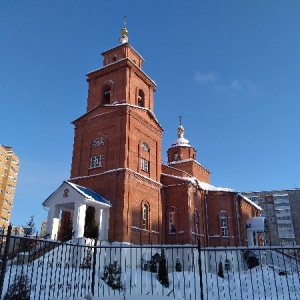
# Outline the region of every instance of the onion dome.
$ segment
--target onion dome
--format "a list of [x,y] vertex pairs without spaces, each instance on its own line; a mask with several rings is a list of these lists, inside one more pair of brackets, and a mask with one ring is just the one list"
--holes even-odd
[[124,25],[122,29],[121,30],[121,37],[119,39],[119,43],[122,44],[128,43],[129,40],[127,35],[128,33],[128,31],[126,27],[126,16],[124,16]]
[[188,140],[184,138],[184,129],[182,125],[180,123],[180,126],[179,126],[177,131],[178,139],[177,139],[172,143],[171,147],[183,146],[187,147],[191,147],[191,145],[190,145]]

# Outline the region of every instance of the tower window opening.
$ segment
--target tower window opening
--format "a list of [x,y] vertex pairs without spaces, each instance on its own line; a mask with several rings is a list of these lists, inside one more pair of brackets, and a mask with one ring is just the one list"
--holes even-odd
[[103,98],[102,103],[103,105],[108,104],[110,104],[110,96],[111,90],[112,89],[108,88],[104,90],[103,94]]
[[145,99],[144,92],[141,90],[139,90],[138,99],[138,106],[143,107],[145,107]]

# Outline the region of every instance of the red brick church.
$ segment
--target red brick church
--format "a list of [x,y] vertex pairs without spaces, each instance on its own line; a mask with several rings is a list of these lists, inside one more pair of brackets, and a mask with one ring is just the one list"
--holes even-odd
[[71,172],[71,178],[63,183],[55,192],[44,201],[43,205],[49,208],[47,227],[47,233],[53,238],[60,236],[70,225],[76,238],[84,237],[91,217],[98,229],[98,239],[103,240],[125,242],[140,244],[183,244],[196,244],[199,237],[202,246],[247,245],[246,221],[260,215],[261,208],[234,190],[210,186],[210,172],[197,161],[196,150],[185,137],[183,125],[179,126],[176,139],[167,151],[168,163],[162,163],[162,137],[163,129],[154,115],[154,93],[157,85],[142,70],[143,58],[128,42],[127,30],[124,25],[118,46],[102,53],[104,66],[87,74],[88,89],[87,112],[74,121],[75,133]]

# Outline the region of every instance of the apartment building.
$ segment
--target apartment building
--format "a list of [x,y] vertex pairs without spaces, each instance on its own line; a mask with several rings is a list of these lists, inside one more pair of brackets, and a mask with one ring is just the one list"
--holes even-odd
[[8,227],[10,220],[11,212],[13,207],[13,203],[16,186],[19,169],[19,159],[13,151],[11,147],[0,145],[0,206],[0,228],[2,232]]
[[281,245],[285,246],[290,245],[300,245],[300,191],[299,187],[294,189],[251,192],[241,193],[263,208],[262,216],[266,217],[268,221],[269,231],[269,240],[271,245]]

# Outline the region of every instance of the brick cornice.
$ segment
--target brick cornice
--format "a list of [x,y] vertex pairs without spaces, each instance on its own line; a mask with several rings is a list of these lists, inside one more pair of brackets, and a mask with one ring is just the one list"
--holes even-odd
[[117,169],[109,170],[102,173],[100,173],[92,175],[82,176],[70,178],[70,181],[74,181],[79,179],[83,179],[96,177],[100,176],[111,175],[119,173],[124,173],[127,175],[132,175],[137,179],[149,184],[149,185],[154,186],[158,188],[161,188],[163,185],[161,183],[154,180],[136,172],[130,169],[126,168],[119,168]]
[[121,68],[126,68],[131,69],[136,73],[138,77],[144,81],[147,85],[152,87],[155,91],[156,86],[155,82],[148,77],[132,60],[128,58],[123,59],[109,65],[104,66],[104,67],[87,74],[86,74],[88,78],[87,81],[89,81],[98,77],[100,77],[107,74],[112,73]]

